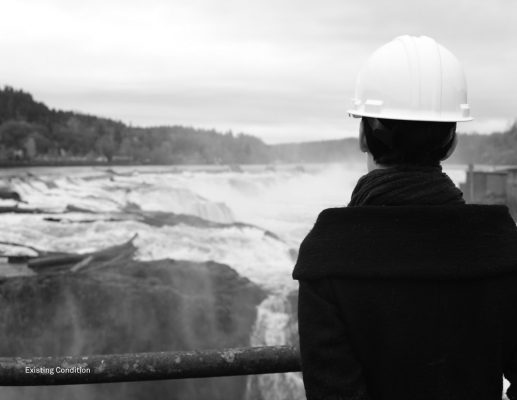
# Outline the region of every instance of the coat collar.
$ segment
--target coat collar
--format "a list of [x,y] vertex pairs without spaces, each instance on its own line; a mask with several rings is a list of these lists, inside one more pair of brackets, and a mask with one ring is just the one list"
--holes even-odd
[[493,276],[517,271],[517,228],[506,206],[488,205],[452,205],[448,206],[370,206],[326,209],[320,214],[313,228],[302,243],[293,274],[294,279],[316,279],[324,277],[386,279],[439,279],[444,280],[467,279]]

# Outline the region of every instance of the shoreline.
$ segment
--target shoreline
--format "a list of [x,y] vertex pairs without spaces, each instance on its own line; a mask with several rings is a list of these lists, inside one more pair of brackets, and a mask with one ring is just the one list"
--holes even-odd
[[191,165],[189,164],[145,163],[139,163],[132,161],[114,161],[110,162],[106,161],[82,160],[65,160],[61,161],[51,160],[23,161],[14,161],[0,160],[0,168],[19,168],[42,167],[58,167],[81,166],[85,167],[106,166],[166,166],[187,165]]

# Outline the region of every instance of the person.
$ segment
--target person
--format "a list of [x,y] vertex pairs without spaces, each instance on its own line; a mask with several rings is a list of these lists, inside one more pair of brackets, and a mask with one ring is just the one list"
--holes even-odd
[[463,71],[455,55],[429,37],[401,36],[375,51],[359,74],[351,115],[360,117],[360,147],[367,155],[369,172],[359,179],[347,207],[325,209],[321,212],[314,226],[301,245],[293,276],[299,283],[298,315],[300,348],[303,378],[307,399],[399,400],[502,399],[503,374],[510,383],[508,399],[517,399],[517,228],[506,206],[465,204],[461,192],[442,170],[440,162],[450,156],[456,145],[456,122],[471,120]]

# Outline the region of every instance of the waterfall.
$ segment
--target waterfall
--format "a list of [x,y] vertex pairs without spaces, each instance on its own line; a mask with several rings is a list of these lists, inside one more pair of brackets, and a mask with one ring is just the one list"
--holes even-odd
[[63,211],[67,205],[99,213],[125,212],[128,208],[146,211],[156,211],[190,215],[202,218],[206,220],[221,223],[231,223],[236,221],[231,209],[222,201],[214,201],[201,196],[190,189],[182,176],[177,174],[145,175],[135,174],[127,176],[114,177],[109,174],[88,176],[76,176],[58,177],[54,180],[48,177],[26,176],[16,177],[10,180],[10,188],[17,193],[34,208],[39,208],[50,211]]
[[[258,306],[257,317],[250,340],[251,346],[267,346],[293,344],[293,339],[297,332],[297,322],[294,317],[294,312],[285,292],[271,294]],[[269,374],[249,376],[247,384],[246,400],[295,400],[304,398],[305,394],[300,373],[284,373],[282,374]]]

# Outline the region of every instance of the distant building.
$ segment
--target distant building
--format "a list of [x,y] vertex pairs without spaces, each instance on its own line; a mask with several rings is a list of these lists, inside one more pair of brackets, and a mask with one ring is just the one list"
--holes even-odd
[[459,185],[462,191],[466,202],[473,204],[504,204],[508,206],[513,217],[517,220],[517,167],[503,167],[496,169],[475,169],[473,165],[469,165],[466,182]]

